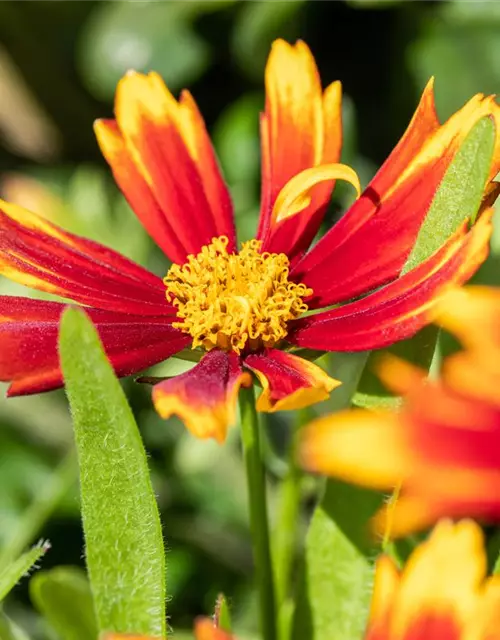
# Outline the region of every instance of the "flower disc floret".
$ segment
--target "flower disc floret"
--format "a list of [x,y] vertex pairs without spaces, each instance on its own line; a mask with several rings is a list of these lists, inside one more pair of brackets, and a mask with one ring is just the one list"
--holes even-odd
[[201,346],[208,351],[216,347],[240,353],[244,348],[255,350],[264,347],[271,348],[287,336],[287,323],[309,309],[302,299],[312,294],[312,289],[288,280],[289,270],[289,260],[286,255],[266,252],[260,253],[261,241],[253,240],[243,243],[240,253],[227,253],[228,240],[227,236],[220,236],[207,245],[196,255],[189,255],[185,264],[172,266],[164,279],[167,290],[167,300],[177,307],[177,315],[181,320],[172,325],[191,335],[193,348]]

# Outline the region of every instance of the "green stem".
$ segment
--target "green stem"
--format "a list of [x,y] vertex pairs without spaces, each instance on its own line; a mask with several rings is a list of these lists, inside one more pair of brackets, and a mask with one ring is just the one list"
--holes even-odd
[[287,456],[288,470],[281,484],[280,491],[278,516],[273,535],[273,556],[275,569],[277,605],[279,610],[283,604],[288,594],[290,574],[295,552],[297,525],[301,495],[301,483],[302,473],[295,461],[298,437],[301,427],[312,419],[313,413],[307,408],[295,412],[296,417],[294,428],[288,447]]
[[259,593],[260,619],[263,640],[276,640],[277,636],[276,625],[276,614],[274,584],[270,548],[270,541],[267,508],[265,473],[262,461],[260,445],[259,422],[255,407],[255,396],[253,388],[240,390],[239,398],[241,421],[242,440],[247,478],[250,523],[255,571]]

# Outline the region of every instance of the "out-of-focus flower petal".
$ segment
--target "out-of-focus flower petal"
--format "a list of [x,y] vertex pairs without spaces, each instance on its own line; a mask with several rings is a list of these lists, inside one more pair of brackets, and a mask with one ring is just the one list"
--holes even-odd
[[381,489],[385,489],[396,486],[405,476],[409,461],[412,461],[411,453],[401,431],[401,423],[391,414],[370,412],[363,410],[352,410],[316,419],[304,429],[301,440],[300,457],[301,463],[307,470],[326,475],[334,475],[349,481]]
[[314,290],[314,304],[319,307],[348,300],[368,292],[392,280],[398,276],[408,257],[443,176],[468,133],[482,117],[489,116],[496,120],[497,134],[490,178],[494,178],[500,168],[500,108],[492,98],[478,94],[440,127],[435,112],[432,80],[425,90],[418,108],[404,136],[365,191],[344,216],[292,270],[291,275]]
[[204,617],[200,617],[195,622],[195,640],[236,640],[234,636],[217,627],[212,619]]
[[[359,410],[326,417],[306,428],[302,448],[302,461],[307,468],[380,489],[391,489],[402,483],[398,499],[389,509],[384,509],[375,520],[375,527],[382,532],[390,519],[392,536],[402,536],[427,526],[444,516],[458,517],[469,516],[495,521],[500,521],[500,494],[491,488],[500,485],[500,366],[477,356],[475,349],[454,355],[446,360],[441,381],[427,380],[425,372],[398,359],[386,357],[379,365],[379,376],[384,384],[395,393],[403,395],[403,404],[399,412],[372,412]],[[499,301],[491,296],[496,306]]]
[[0,274],[24,285],[95,307],[126,313],[174,316],[175,310],[166,300],[164,286],[161,279],[118,253],[102,245],[69,233],[33,213],[14,205],[0,201]]
[[435,313],[436,321],[443,327],[457,336],[465,347],[480,351],[492,357],[498,355],[497,350],[500,350],[500,289],[483,286],[472,286],[464,288],[451,290],[442,299],[436,308]]
[[[0,381],[11,383],[8,392],[9,396],[21,395],[51,390],[62,386],[63,382],[59,364],[57,342],[60,317],[65,305],[60,303],[0,295]],[[95,325],[107,354],[118,376],[124,376],[138,372],[175,354],[189,344],[189,338],[171,326],[165,317],[143,316],[85,308]]]
[[[339,82],[334,82],[323,93],[319,75],[314,58],[306,44],[301,41],[292,46],[281,39],[273,43],[266,70],[266,108],[261,120],[262,170],[262,202],[257,238],[264,241],[264,251],[275,251],[277,246],[291,258],[307,249],[319,228],[334,186],[334,180],[316,184],[311,194],[310,201],[293,220],[279,221],[272,213],[278,194],[292,178],[307,169],[323,164],[337,163],[340,157],[342,138],[341,103],[341,87]],[[294,233],[297,227],[301,229],[301,234]],[[279,231],[279,240],[274,234]]]
[[245,366],[253,371],[261,383],[263,390],[257,401],[257,410],[264,412],[273,412],[281,410],[296,410],[327,399],[331,391],[342,383],[331,378],[319,367],[313,363],[292,354],[274,349],[270,349],[259,353],[253,353],[246,356],[244,362]]
[[158,412],[164,419],[177,414],[191,432],[199,438],[215,438],[219,443],[225,440],[228,428],[233,424],[236,418],[236,401],[240,386],[248,386],[251,382],[251,375],[242,371],[240,359],[235,353],[214,350],[207,353],[193,369],[185,373],[157,384],[153,390],[153,401]]
[[154,71],[147,75],[131,72],[120,81],[117,89],[115,107],[116,122],[97,121],[96,132],[101,149],[112,169],[118,184],[148,231],[166,253],[174,262],[183,263],[188,254],[195,254],[214,237],[224,235],[228,237],[231,250],[235,248],[235,233],[232,207],[229,194],[221,176],[203,120],[191,95],[185,90],[177,102],[159,77]]
[[395,281],[362,299],[328,311],[310,315],[290,323],[290,332],[287,338],[292,343],[306,348],[339,351],[353,351],[380,348],[414,335],[421,327],[430,322],[434,305],[446,288],[467,281],[486,258],[491,230],[491,210],[488,210],[470,232],[466,222],[441,249],[417,267]]
[[486,578],[486,556],[482,531],[476,523],[465,520],[455,524],[444,519],[437,525],[427,541],[421,544],[410,557],[400,575],[390,559],[384,556],[378,560],[376,568],[373,602],[365,640],[494,640],[500,636],[493,623],[499,619],[498,578]]

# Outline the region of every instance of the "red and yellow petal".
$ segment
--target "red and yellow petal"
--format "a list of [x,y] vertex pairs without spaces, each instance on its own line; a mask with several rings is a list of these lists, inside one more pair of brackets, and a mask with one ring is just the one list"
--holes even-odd
[[[362,195],[342,218],[292,270],[292,277],[303,282],[314,290],[314,304],[319,307],[351,299],[389,282],[398,276],[410,252],[439,185],[447,169],[468,133],[482,117],[488,116],[494,119],[498,131],[500,120],[500,108],[491,97],[477,95],[441,127],[436,120],[432,81],[425,90],[416,113],[403,138]],[[500,131],[497,133],[490,178],[494,178],[500,167]]]
[[[326,184],[332,184],[338,180],[348,181],[354,188],[358,197],[361,191],[359,179],[355,171],[347,165],[337,164],[323,164],[303,171],[292,178],[284,187],[277,196],[271,215],[272,234],[263,242],[263,250],[275,253],[285,253],[293,261],[298,252],[305,250],[312,241],[319,227],[320,222],[316,225],[311,223],[319,213],[323,216],[325,204],[319,190]],[[311,218],[311,211],[316,212]]]
[[358,301],[324,312],[314,314],[290,323],[290,332],[287,339],[294,344],[307,348],[337,351],[354,351],[380,348],[411,336],[432,319],[434,307],[439,298],[449,287],[465,282],[477,269],[487,256],[489,239],[491,234],[491,220],[492,210],[487,210],[470,232],[466,222],[441,249],[417,267],[388,285]]
[[185,91],[177,102],[159,77],[154,71],[147,75],[131,72],[120,81],[117,89],[115,106],[116,124],[105,121],[97,121],[96,132],[101,149],[113,171],[118,184],[148,231],[174,262],[183,263],[188,254],[195,254],[214,237],[224,235],[229,238],[230,249],[235,247],[235,232],[232,207],[228,190],[224,183],[202,118],[192,97]]
[[[473,640],[487,640],[487,636],[479,635],[470,637],[464,632],[475,623],[480,625],[484,620],[484,615],[490,615],[485,597],[485,589],[490,585],[486,578],[486,556],[482,531],[476,523],[467,520],[454,524],[450,521],[444,520],[437,525],[427,541],[421,544],[412,554],[400,575],[396,576],[395,569],[388,558],[382,558],[376,567],[374,600],[383,601],[383,607],[373,607],[365,639],[370,640]],[[386,590],[389,576],[391,601],[377,594],[380,589]],[[478,612],[483,613],[483,621],[478,618]]]
[[257,410],[263,412],[273,412],[281,410],[296,410],[327,399],[331,391],[342,383],[331,378],[319,367],[313,363],[292,354],[274,349],[268,349],[263,352],[250,354],[245,357],[244,365],[255,373],[261,384],[263,390],[257,401]]
[[173,316],[176,310],[166,302],[165,289],[161,279],[118,253],[102,245],[67,232],[39,216],[15,205],[0,201],[0,274],[24,285],[98,308],[148,316],[164,315]]
[[[323,164],[337,163],[340,157],[342,138],[341,103],[341,87],[339,82],[332,83],[323,93],[317,66],[307,45],[301,41],[292,46],[281,39],[273,43],[266,70],[265,78],[266,92],[266,106],[261,118],[262,172],[262,203],[257,237],[264,241],[264,250],[275,251],[272,247],[278,243],[281,247],[279,251],[285,252],[291,257],[305,250],[314,237],[319,227],[334,186],[334,180],[317,184],[310,202],[300,213],[300,225],[304,232],[302,237],[294,236],[286,244],[286,235],[282,234],[279,243],[274,237],[276,228],[281,226],[272,212],[279,193],[292,178],[307,169]],[[292,229],[291,225],[287,223],[285,227]]]
[[248,386],[252,383],[250,375],[242,370],[239,357],[234,353],[214,350],[207,353],[194,368],[183,374],[159,383],[153,388],[153,401],[160,416],[166,418],[175,415],[179,416],[186,426],[197,438],[213,438],[220,442],[224,442],[229,427],[235,422],[237,397],[240,386]]
[[[0,381],[11,383],[7,395],[14,396],[48,391],[63,386],[63,380],[59,365],[57,342],[60,316],[64,308],[64,304],[19,297],[0,296]],[[141,316],[86,308],[87,312],[97,328],[105,350],[117,374],[123,376],[138,372],[175,354],[189,344],[189,338],[171,326],[165,317]]]

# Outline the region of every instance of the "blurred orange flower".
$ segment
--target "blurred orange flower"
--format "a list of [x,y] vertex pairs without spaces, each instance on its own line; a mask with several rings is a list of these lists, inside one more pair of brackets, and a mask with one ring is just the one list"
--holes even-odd
[[[500,290],[483,287],[471,287],[451,291],[444,295],[437,308],[437,322],[460,337],[466,349],[446,359],[439,380],[428,380],[425,372],[400,360],[387,358],[380,363],[379,372],[382,381],[397,394],[403,395],[404,402],[399,412],[357,410],[347,411],[315,421],[304,431],[301,450],[302,462],[307,469],[336,476],[366,486],[384,490],[403,484],[398,498],[390,507],[391,535],[400,536],[426,526],[443,516],[469,516],[500,521],[500,379]],[[388,512],[385,508],[379,515],[376,523],[379,529],[385,528]]]
[[377,561],[370,617],[365,640],[500,640],[500,576],[486,578],[486,556],[481,529],[475,522],[465,520],[455,524],[445,520],[438,523],[428,539],[413,552],[401,573],[389,557],[383,556]]

